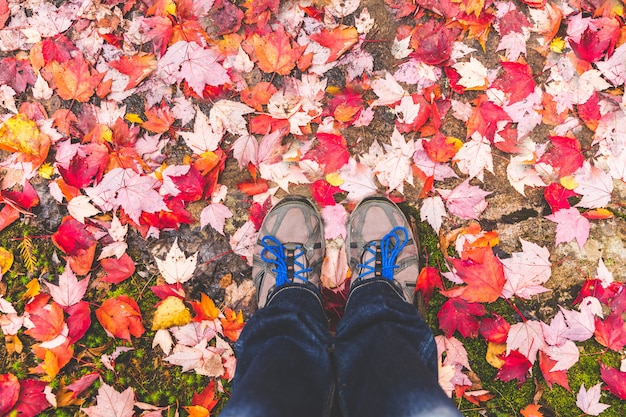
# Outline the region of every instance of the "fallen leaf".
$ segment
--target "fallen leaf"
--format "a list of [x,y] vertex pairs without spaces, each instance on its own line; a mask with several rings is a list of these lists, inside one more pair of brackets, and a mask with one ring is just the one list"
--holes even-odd
[[101,306],[95,312],[98,320],[108,334],[129,341],[131,340],[131,336],[140,337],[145,331],[143,326],[141,313],[137,304],[133,299],[125,295],[119,295],[119,296],[105,300]]
[[193,255],[189,257],[186,257],[183,251],[179,248],[176,238],[169,251],[164,259],[155,258],[158,267],[161,274],[165,279],[168,284],[183,283],[192,278],[197,264],[197,252]]
[[600,402],[601,390],[601,383],[596,384],[588,390],[585,387],[583,382],[577,395],[576,404],[585,414],[597,416],[608,408],[611,406]]
[[135,393],[132,387],[127,388],[126,390],[120,393],[111,386],[102,381],[96,397],[97,402],[95,406],[80,409],[90,417],[130,417],[134,416]]
[[254,51],[254,55],[257,59],[259,68],[266,73],[276,73],[280,75],[288,75],[295,66],[298,59],[303,53],[305,46],[293,45],[289,36],[285,31],[283,25],[279,25],[269,33],[262,35],[254,32],[246,41]]
[[78,54],[74,58],[62,63],[56,61],[52,61],[49,66],[53,77],[57,92],[62,99],[67,100],[76,100],[80,102],[87,102],[93,96],[95,89],[100,83],[104,75],[94,70],[90,70],[89,65],[82,55]]
[[152,330],[167,329],[174,326],[183,326],[191,321],[191,314],[181,299],[174,296],[170,296],[158,303],[154,315],[152,325]]

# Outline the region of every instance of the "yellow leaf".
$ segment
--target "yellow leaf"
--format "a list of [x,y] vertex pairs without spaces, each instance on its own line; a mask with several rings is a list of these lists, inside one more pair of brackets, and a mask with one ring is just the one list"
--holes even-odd
[[30,281],[30,282],[26,284],[27,290],[22,296],[22,299],[29,299],[34,297],[40,293],[40,287],[39,280],[35,278]]
[[39,169],[39,176],[40,176],[45,179],[51,179],[51,178],[54,173],[54,168],[51,164],[47,163],[44,163]]
[[0,149],[12,152],[21,152],[29,155],[40,156],[41,141],[38,129],[36,123],[23,114],[16,114],[7,120],[0,128]]
[[487,351],[486,355],[486,359],[488,363],[494,367],[499,369],[504,365],[504,361],[498,356],[506,351],[506,344],[500,344],[489,342]]
[[1,275],[7,272],[13,264],[14,258],[13,254],[4,248],[0,247],[0,275]]
[[5,346],[8,354],[18,353],[18,354],[22,353],[23,349],[23,345],[21,341],[18,337],[17,335],[5,335]]
[[152,330],[167,329],[174,326],[183,326],[191,321],[191,314],[181,299],[174,296],[168,297],[159,304],[155,312],[152,325]]
[[567,176],[560,179],[560,182],[563,187],[569,190],[572,190],[578,186],[578,184],[573,176]]
[[125,115],[125,119],[131,122],[132,123],[136,123],[141,124],[144,122],[142,118],[137,114],[133,113],[129,113]]
[[550,43],[550,50],[553,52],[558,53],[562,53],[564,49],[566,46],[566,42],[560,37],[555,37]]
[[332,173],[330,173],[326,175],[326,181],[333,186],[339,186],[344,183],[344,180],[342,179],[340,174],[336,172]]

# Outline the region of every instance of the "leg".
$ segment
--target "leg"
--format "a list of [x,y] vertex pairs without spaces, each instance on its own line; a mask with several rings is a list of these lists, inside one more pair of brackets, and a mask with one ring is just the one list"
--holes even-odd
[[350,251],[350,266],[356,277],[349,296],[343,318],[338,327],[335,352],[339,399],[345,417],[387,416],[392,417],[444,417],[461,415],[438,384],[436,345],[431,331],[411,303],[419,270],[418,248],[407,220],[395,204],[382,196],[363,199],[350,216],[347,244]]
[[329,349],[332,342],[326,317],[316,288],[297,284],[283,286],[273,293],[270,302],[255,314],[246,325],[236,346],[238,362],[233,383],[233,393],[220,417],[236,417],[267,416],[278,417],[307,416],[316,417],[328,415],[334,390],[334,376]]
[[415,307],[405,301],[389,281],[382,279],[372,279],[358,283],[351,291],[343,318],[337,329],[336,351],[337,389],[344,417],[367,417],[372,416],[405,417],[433,417],[462,416],[438,384],[437,369],[437,350],[431,330],[420,317]]
[[296,416],[311,417],[328,416],[334,391],[334,376],[329,349],[332,342],[319,291],[321,265],[324,255],[322,221],[313,204],[304,198],[290,197],[284,199],[271,209],[261,226],[253,263],[253,277],[256,285],[259,309],[246,325],[236,346],[238,362],[234,378],[232,396],[221,416],[226,417],[289,417]]

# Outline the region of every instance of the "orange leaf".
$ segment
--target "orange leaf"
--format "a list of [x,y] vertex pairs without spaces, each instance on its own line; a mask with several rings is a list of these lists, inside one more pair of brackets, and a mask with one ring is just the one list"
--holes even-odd
[[225,318],[220,319],[223,326],[223,330],[224,336],[228,338],[233,341],[237,341],[238,338],[244,326],[243,315],[241,309],[238,314],[229,308],[226,308],[224,311]]
[[212,299],[205,294],[201,293],[201,302],[190,302],[196,314],[193,320],[196,321],[209,320],[213,320],[218,318],[220,311],[215,305]]
[[116,337],[130,341],[132,336],[139,337],[145,332],[142,322],[142,317],[137,303],[131,298],[125,295],[121,295],[116,297],[105,300],[101,307],[96,310],[96,315],[100,323],[107,333]]
[[111,62],[108,64],[123,74],[130,76],[126,89],[132,88],[136,86],[157,68],[155,55],[142,52],[139,53],[131,57],[123,56],[117,60]]
[[142,124],[142,127],[147,130],[156,133],[166,133],[175,120],[170,109],[164,101],[160,107],[154,107],[145,110],[145,114],[147,121]]
[[76,100],[80,102],[87,102],[92,96],[96,88],[104,75],[94,71],[90,71],[88,64],[80,54],[75,57],[61,64],[53,60],[49,66],[53,76],[53,80],[56,86],[59,96],[65,100]]
[[543,414],[539,411],[540,407],[539,405],[535,404],[530,404],[525,407],[525,408],[521,410],[521,414],[525,417],[543,417]]
[[261,82],[257,84],[252,88],[249,88],[241,92],[241,98],[244,103],[254,108],[258,111],[263,111],[262,106],[268,103],[273,94],[277,92],[276,88],[273,84],[266,82]]
[[31,328],[25,331],[26,334],[42,342],[53,340],[60,335],[64,328],[65,323],[63,310],[61,306],[55,302],[53,302],[45,306],[36,306],[33,311],[29,311],[30,315],[30,319],[34,326]]
[[467,301],[474,302],[492,302],[500,297],[505,281],[503,266],[499,259],[494,255],[490,247],[484,247],[482,251],[476,250],[472,251],[472,257],[466,260],[456,259],[449,259],[456,270],[457,275],[468,285],[455,287],[447,291],[441,292],[446,296],[451,297],[458,296]]
[[358,41],[358,33],[355,27],[343,27],[339,26],[331,30],[325,29],[318,33],[311,35],[311,39],[323,46],[330,49],[330,54],[326,62],[330,62],[334,61],[351,47]]
[[306,46],[292,46],[290,38],[285,32],[283,26],[279,26],[272,32],[262,35],[254,33],[248,38],[247,42],[254,50],[254,56],[257,56],[259,68],[266,73],[271,73],[275,72],[281,75],[288,75],[295,66]]

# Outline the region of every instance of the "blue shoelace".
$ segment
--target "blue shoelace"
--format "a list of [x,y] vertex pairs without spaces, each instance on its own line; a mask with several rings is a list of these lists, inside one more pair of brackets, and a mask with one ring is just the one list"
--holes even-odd
[[[293,279],[299,279],[305,282],[309,281],[306,274],[313,269],[305,267],[304,263],[297,260],[302,257],[305,253],[302,245],[298,245],[292,250],[288,249],[277,239],[273,236],[263,236],[261,240],[263,247],[260,256],[263,261],[275,265],[275,268],[271,270],[276,274],[276,287],[284,285],[293,281]],[[268,257],[269,253],[273,257]]]
[[[400,266],[395,263],[398,256],[407,244],[409,235],[407,229],[401,226],[396,226],[380,240],[380,275],[386,279],[392,280],[394,275],[394,270]],[[361,272],[357,278],[360,279],[372,273],[376,274],[376,261],[378,257],[378,241],[371,241],[366,244],[365,251],[369,252],[373,256],[364,263],[357,266],[361,268]],[[401,237],[400,233],[404,234]]]

